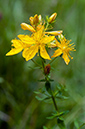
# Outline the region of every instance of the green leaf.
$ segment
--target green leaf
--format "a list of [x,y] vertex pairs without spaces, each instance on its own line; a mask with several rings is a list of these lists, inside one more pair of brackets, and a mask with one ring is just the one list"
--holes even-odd
[[56,98],[61,99],[65,99],[65,100],[69,98],[69,97],[58,95],[57,94]]
[[41,98],[37,96],[35,96],[36,99],[40,101],[46,100],[51,98],[49,97],[43,97]]
[[54,91],[53,96],[55,97],[58,93],[58,91]]
[[42,79],[37,81],[41,82],[45,82],[47,80],[44,79]]
[[63,111],[59,113],[54,114],[58,117],[60,117],[61,120],[61,116],[62,116],[68,113],[70,111],[67,110],[65,111]]
[[56,117],[57,116],[50,116],[45,118],[49,119],[52,119]]
[[52,115],[56,116],[54,117],[59,117],[63,115],[65,113],[63,112],[55,112],[57,113],[52,113]]
[[39,98],[41,97],[35,96],[36,99],[40,101],[44,100],[45,98],[46,97]]
[[55,81],[53,79],[49,79],[49,81]]
[[58,118],[61,120],[62,120],[64,119],[60,116],[62,116],[68,113],[70,111],[66,110],[68,111],[58,112],[52,113],[52,116],[47,117],[47,119],[52,119],[57,117]]
[[61,116],[63,113],[63,112],[58,113],[57,111],[56,113],[52,113],[52,116],[46,117],[48,119],[53,119],[53,118]]

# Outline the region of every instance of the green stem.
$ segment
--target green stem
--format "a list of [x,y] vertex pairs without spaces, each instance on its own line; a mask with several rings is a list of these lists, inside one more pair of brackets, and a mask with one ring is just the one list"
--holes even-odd
[[56,58],[57,57],[55,57],[54,59],[49,62],[50,65]]
[[[51,86],[49,84],[49,88],[47,88],[51,90],[47,90],[50,91],[52,100],[53,100],[53,103],[56,111],[59,112],[56,102],[56,101],[51,89]],[[60,117],[57,117],[57,124],[60,128],[61,129],[66,129],[63,119],[60,119]],[[50,83],[50,82],[49,81],[49,83]]]
[[[53,90],[52,92],[51,86],[50,79],[48,75],[46,76],[45,74],[45,81],[46,79],[45,86],[45,87],[47,91],[51,96],[55,109],[59,114],[59,111],[56,103],[55,96],[53,94]],[[60,118],[62,117],[57,117],[57,125],[58,125],[60,129],[66,129],[63,119]],[[44,62],[42,58],[42,66],[44,71],[44,66],[45,68],[44,63]],[[55,58],[49,63],[51,63],[57,58]]]
[[45,29],[45,32],[48,28],[49,24],[48,21]]
[[42,63],[43,69],[44,71],[44,66],[45,68],[44,63],[43,59],[42,58]]
[[40,65],[32,59],[31,59],[36,65],[42,68],[42,66]]
[[45,65],[44,60],[40,55],[40,57],[42,64],[43,74],[44,72]]
[[58,112],[58,108],[54,97],[52,94],[52,98],[54,106],[57,112]]

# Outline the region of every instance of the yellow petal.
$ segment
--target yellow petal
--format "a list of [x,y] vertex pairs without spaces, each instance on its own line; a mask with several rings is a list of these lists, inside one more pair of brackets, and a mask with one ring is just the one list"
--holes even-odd
[[17,54],[22,51],[23,48],[22,47],[20,48],[13,48],[5,55],[8,56],[9,56]]
[[53,55],[52,57],[51,55],[51,59],[53,57],[57,57],[61,55],[62,54],[62,50],[61,49],[57,49]]
[[25,48],[23,51],[22,55],[26,60],[27,61],[31,59],[35,56],[38,51],[38,46],[37,45],[33,45],[35,46],[31,46],[30,48]]
[[31,26],[25,23],[21,23],[21,28],[24,30],[28,30],[32,32],[35,32],[35,29]]
[[45,32],[45,34],[51,34],[55,36],[59,35],[64,31],[61,30],[59,31],[55,31]]
[[34,33],[33,37],[34,35],[34,39],[39,41],[39,39],[41,39],[43,35],[44,26],[40,26],[42,27],[35,33]]
[[64,52],[62,57],[67,65],[69,64],[70,60],[67,54],[65,53]]
[[49,44],[48,43],[48,47],[51,48],[55,48],[56,46],[56,44],[52,42]]
[[40,45],[40,54],[42,58],[46,59],[51,60],[51,59],[47,52],[45,48],[45,45]]
[[34,38],[27,35],[18,35],[18,37],[22,42],[30,45],[35,44],[35,40],[33,39]]
[[24,47],[23,46],[23,44],[20,40],[14,39],[10,41],[14,44],[11,45],[14,46],[16,48]]
[[46,36],[42,38],[41,42],[45,44],[46,44],[54,40],[55,36]]

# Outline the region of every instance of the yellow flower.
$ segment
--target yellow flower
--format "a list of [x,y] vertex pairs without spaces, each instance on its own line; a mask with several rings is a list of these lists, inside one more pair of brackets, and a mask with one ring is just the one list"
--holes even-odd
[[44,31],[44,27],[42,25],[42,28],[38,31],[32,34],[31,36],[27,35],[18,35],[18,38],[21,40],[14,39],[16,40],[12,40],[13,44],[11,45],[15,48],[13,48],[6,54],[7,56],[14,55],[22,51],[23,50],[22,56],[27,60],[25,61],[27,61],[33,58],[36,54],[37,52],[38,54],[38,50],[40,50],[40,54],[42,58],[46,59],[51,60],[50,57],[47,52],[45,48],[45,46],[49,43],[54,40],[55,36],[49,36],[45,35]]
[[26,36],[20,35],[18,36],[23,43],[27,44],[31,44],[31,47],[25,48],[23,51],[23,56],[26,60],[27,61],[33,58],[36,54],[37,52],[38,54],[38,50],[40,50],[40,54],[42,58],[50,60],[50,57],[47,52],[45,48],[46,44],[47,44],[52,41],[53,41],[55,37],[53,36],[49,36],[45,35],[43,31],[44,31],[44,30],[43,26],[40,30],[34,33],[33,33],[31,37],[27,35]]
[[53,54],[54,55],[50,57],[57,57],[61,55],[62,55],[62,57],[67,65],[68,65],[70,61],[69,56],[72,60],[74,58],[70,56],[70,52],[72,51],[76,51],[74,48],[75,45],[73,44],[74,43],[70,44],[71,40],[66,40],[64,36],[62,36],[64,37],[60,39],[60,44],[56,39],[56,47],[58,47],[58,49],[54,51],[56,52]]

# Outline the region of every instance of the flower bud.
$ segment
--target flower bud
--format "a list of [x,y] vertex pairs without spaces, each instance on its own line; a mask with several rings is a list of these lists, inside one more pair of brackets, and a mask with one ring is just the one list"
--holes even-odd
[[38,16],[39,22],[43,21],[42,20],[42,19],[41,15]]
[[33,25],[33,17],[32,16],[28,19],[30,20],[30,24]]
[[54,13],[49,17],[48,22],[51,23],[55,20],[55,19],[57,15],[57,13]]
[[25,23],[21,23],[21,28],[24,30],[28,30],[32,32],[35,32],[35,29],[31,26]]
[[55,31],[45,32],[45,34],[51,34],[55,36],[59,35],[64,31],[61,30],[59,31]]
[[33,24],[36,25],[37,25],[38,21],[39,23],[38,15],[36,14],[33,19]]
[[49,64],[45,66],[44,71],[45,75],[48,75],[50,72],[51,68],[50,64]]
[[58,39],[61,40],[65,39],[66,38],[62,35],[64,34],[60,34],[59,36],[58,34]]

